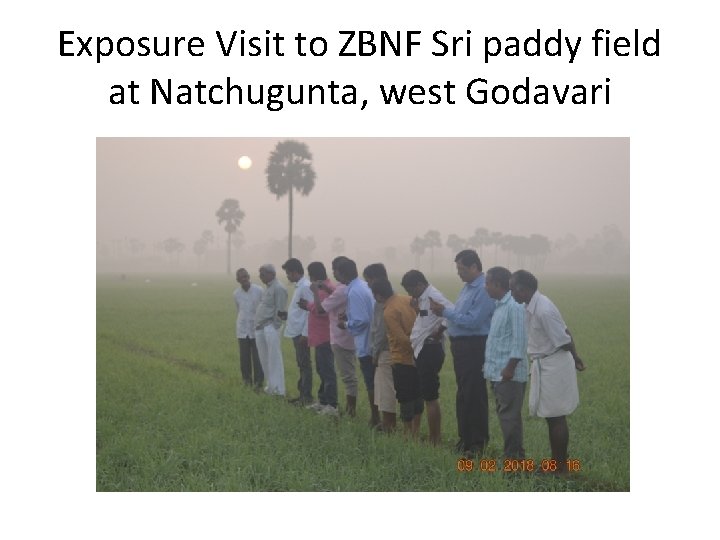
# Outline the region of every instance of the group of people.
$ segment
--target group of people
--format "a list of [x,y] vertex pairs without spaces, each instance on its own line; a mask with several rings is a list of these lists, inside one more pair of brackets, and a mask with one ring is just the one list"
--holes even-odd
[[[339,416],[337,370],[346,392],[345,414],[356,416],[358,382],[355,364],[359,364],[370,407],[370,426],[388,433],[396,429],[398,409],[405,435],[417,440],[422,414],[427,409],[428,441],[436,446],[441,440],[441,411],[439,401],[440,373],[445,357],[446,334],[449,339],[457,387],[456,412],[459,440],[455,448],[468,458],[483,453],[489,441],[488,381],[495,398],[495,406],[504,440],[505,458],[524,459],[522,412],[526,383],[530,380],[529,406],[531,415],[547,418],[551,454],[561,473],[566,463],[569,433],[566,417],[579,405],[576,371],[586,369],[557,307],[538,291],[537,279],[524,269],[513,273],[499,265],[484,272],[478,253],[470,249],[459,252],[455,258],[458,276],[465,284],[453,304],[417,270],[406,271],[400,283],[407,295],[395,292],[382,263],[367,265],[360,278],[355,261],[341,255],[332,261],[333,283],[322,262],[311,262],[305,270],[300,260],[291,257],[281,266],[294,290],[290,301],[272,263],[261,266],[258,275],[265,288],[252,284],[245,268],[237,270],[238,289],[234,290],[242,381],[271,395],[286,396],[281,334],[292,340],[299,372],[298,395],[288,401],[326,415]],[[311,348],[321,385],[314,400]]]

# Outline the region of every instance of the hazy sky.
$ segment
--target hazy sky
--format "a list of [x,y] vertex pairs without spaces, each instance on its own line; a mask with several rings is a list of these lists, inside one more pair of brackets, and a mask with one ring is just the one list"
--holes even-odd
[[[582,239],[597,233],[604,225],[615,224],[629,238],[629,138],[295,138],[309,144],[317,177],[314,190],[306,197],[295,196],[294,235],[314,236],[319,249],[327,251],[334,236],[345,238],[347,252],[391,245],[405,246],[431,228],[441,231],[443,242],[451,232],[467,238],[478,227],[516,235],[543,234],[553,240],[570,231]],[[224,198],[237,198],[246,216],[241,226],[248,246],[287,236],[288,229],[288,197],[277,200],[266,188],[264,170],[269,154],[280,139],[253,138],[98,138],[97,143],[97,240],[102,241],[136,237],[151,243],[173,236],[191,246],[205,228],[222,237],[224,233],[214,215]],[[236,160],[245,154],[254,161],[250,170],[240,170]]]

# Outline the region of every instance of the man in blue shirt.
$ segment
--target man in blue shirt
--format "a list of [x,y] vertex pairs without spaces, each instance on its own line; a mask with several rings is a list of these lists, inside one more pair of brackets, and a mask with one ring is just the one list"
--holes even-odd
[[438,316],[444,317],[447,321],[457,385],[456,410],[459,438],[456,448],[469,457],[483,452],[489,440],[488,399],[486,382],[483,373],[486,342],[495,305],[485,290],[485,276],[482,271],[482,265],[476,250],[462,250],[455,258],[458,275],[465,284],[459,295],[454,308],[448,308],[430,299],[431,310]]
[[525,455],[521,412],[528,375],[528,370],[526,354],[527,342],[524,307],[513,299],[510,292],[510,271],[502,267],[493,267],[486,272],[485,288],[489,296],[496,301],[496,305],[486,346],[484,372],[485,378],[489,381],[495,395],[496,409],[504,440],[504,458],[524,459]]
[[374,308],[374,299],[371,291],[367,283],[359,278],[356,263],[350,259],[346,259],[339,264],[336,271],[336,276],[341,283],[347,285],[347,306],[345,315],[338,324],[339,328],[346,328],[354,338],[356,352],[367,390],[371,413],[370,426],[374,428],[381,425],[379,411],[374,398],[374,384],[375,368],[371,351],[370,334]]

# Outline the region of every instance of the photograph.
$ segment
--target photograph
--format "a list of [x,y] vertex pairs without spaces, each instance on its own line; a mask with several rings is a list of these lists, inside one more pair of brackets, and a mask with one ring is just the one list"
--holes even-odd
[[630,137],[282,137],[96,137],[96,253],[95,490],[101,492],[630,492]]

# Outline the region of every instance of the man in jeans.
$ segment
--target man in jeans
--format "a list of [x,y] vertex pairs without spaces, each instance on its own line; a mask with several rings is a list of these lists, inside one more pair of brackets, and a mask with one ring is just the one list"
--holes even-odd
[[333,285],[328,278],[324,265],[320,262],[313,262],[308,265],[308,274],[311,281],[310,288],[314,298],[312,302],[308,302],[304,299],[299,300],[299,306],[309,311],[308,320],[308,340],[309,346],[315,348],[315,359],[316,369],[321,381],[318,391],[318,402],[307,406],[321,414],[338,416],[337,378],[334,363],[333,352],[331,348],[329,316],[322,307],[322,303],[329,295]]
[[313,403],[312,386],[312,367],[308,342],[308,312],[302,309],[298,303],[302,299],[309,302],[313,300],[313,296],[310,290],[310,280],[304,276],[304,269],[301,262],[295,258],[290,258],[282,266],[289,281],[295,285],[295,289],[287,311],[287,318],[284,336],[293,340],[299,373],[298,385],[299,397],[290,400],[291,404],[306,405]]

